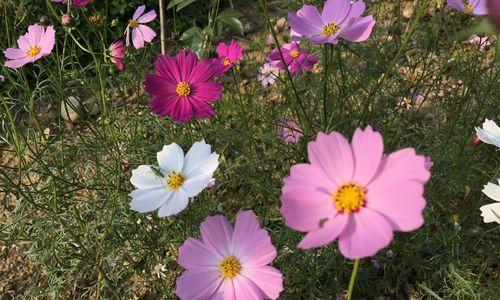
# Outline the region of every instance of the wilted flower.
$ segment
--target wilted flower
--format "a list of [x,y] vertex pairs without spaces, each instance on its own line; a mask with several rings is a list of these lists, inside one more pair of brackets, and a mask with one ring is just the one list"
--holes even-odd
[[472,148],[477,146],[481,141],[481,139],[476,135],[475,135],[469,145],[469,147],[471,147]]
[[126,41],[126,45],[129,46],[130,42],[130,31],[132,36],[132,43],[136,49],[143,48],[145,42],[150,42],[156,37],[156,33],[149,27],[142,24],[148,23],[152,21],[156,18],[156,11],[152,10],[144,14],[145,8],[145,4],[137,8],[133,15],[132,19],[129,20],[128,25],[125,31]]
[[482,213],[481,214],[485,223],[496,222],[500,224],[500,177],[498,180],[498,185],[489,182],[487,185],[485,185],[482,191],[486,196],[498,202],[482,206],[480,209]]
[[123,41],[121,40],[117,40],[110,45],[108,49],[109,50],[112,63],[121,71],[124,67],[123,58],[125,57],[125,53],[126,53],[125,49],[123,46]]
[[214,74],[217,77],[228,71],[241,57],[243,53],[243,47],[239,44],[233,39],[230,43],[229,46],[224,43],[219,43],[216,51],[218,55],[218,58],[212,60],[215,69]]
[[279,70],[276,66],[272,66],[270,63],[266,63],[261,67],[260,68],[260,74],[258,75],[258,79],[261,83],[264,86],[271,85],[275,83],[276,79],[278,76],[280,71]]
[[219,215],[206,218],[200,227],[201,239],[188,238],[179,249],[178,263],[186,270],[176,281],[176,294],[181,300],[190,299],[277,299],[283,288],[281,271],[267,265],[276,258],[276,249],[271,242],[268,232],[260,226],[256,217],[252,211],[242,211],[237,214],[234,229],[225,217]]
[[480,140],[485,143],[490,144],[492,144],[499,148],[500,148],[500,128],[494,121],[487,119],[486,119],[482,126],[482,128],[478,127],[474,128],[476,129],[476,133]]
[[285,177],[281,198],[282,205],[281,212],[285,219],[286,225],[298,231],[308,232],[297,247],[306,249],[325,245],[338,238],[340,251],[346,258],[355,259],[370,256],[390,244],[393,237],[393,231],[411,231],[421,227],[424,221],[422,212],[427,202],[423,196],[424,186],[431,174],[425,167],[425,157],[416,155],[413,148],[405,148],[390,154],[383,154],[383,138],[369,126],[364,130],[358,128],[354,133],[351,144],[340,134],[336,132],[325,134],[320,132],[316,140],[308,143],[308,155],[310,163],[303,163],[292,166],[289,177]]
[[282,139],[286,144],[293,143],[297,143],[303,135],[300,128],[299,127],[296,123],[295,121],[286,119],[281,119],[278,121],[277,128],[277,137],[278,139]]
[[28,32],[19,37],[18,41],[17,41],[19,48],[8,48],[3,52],[8,60],[5,62],[5,66],[11,68],[18,68],[30,63],[32,63],[42,57],[50,54],[55,43],[55,31],[52,26],[47,27],[46,29],[40,25],[35,24],[28,27]]
[[284,70],[286,65],[290,72],[295,75],[302,75],[303,71],[308,71],[312,70],[314,65],[318,62],[319,58],[315,55],[311,55],[307,52],[301,50],[297,41],[290,44],[286,44],[281,47],[281,52],[283,56],[283,60],[278,49],[274,49],[269,55],[268,59],[270,60],[270,63]]
[[486,0],[447,0],[447,2],[448,6],[461,11],[467,14],[478,15],[486,15],[488,14],[488,10],[486,4]]
[[153,273],[157,276],[158,279],[162,279],[166,278],[166,275],[163,273],[167,271],[166,265],[159,263],[154,267]]
[[51,25],[50,24],[50,20],[48,16],[44,15],[42,15],[41,17],[40,15],[39,21],[40,25],[45,26]]
[[490,46],[491,44],[491,43],[488,36],[480,37],[477,35],[473,35],[466,41],[469,43],[473,45],[479,46],[479,50],[482,52],[484,52],[486,48]]
[[69,27],[73,25],[73,17],[69,14],[63,14],[61,17],[61,24],[65,27]]
[[339,36],[353,42],[360,42],[366,40],[370,35],[373,27],[376,23],[372,15],[361,17],[365,9],[365,5],[363,1],[351,2],[348,0],[329,0],[325,2],[323,10],[320,14],[317,8],[313,5],[305,5],[296,13],[289,13],[288,15],[290,24],[293,31],[292,39],[297,40],[301,35],[309,38],[316,43],[326,43],[337,44]]
[[128,195],[133,198],[129,206],[132,210],[143,213],[153,211],[159,208],[158,217],[164,217],[174,215],[185,209],[189,202],[189,197],[194,197],[207,187],[208,183],[212,177],[214,172],[218,166],[218,160],[219,156],[216,152],[211,153],[211,146],[203,141],[194,143],[185,157],[183,150],[175,143],[164,146],[162,151],[157,153],[158,167],[149,165],[141,165],[136,169],[132,171],[131,183],[137,188]]

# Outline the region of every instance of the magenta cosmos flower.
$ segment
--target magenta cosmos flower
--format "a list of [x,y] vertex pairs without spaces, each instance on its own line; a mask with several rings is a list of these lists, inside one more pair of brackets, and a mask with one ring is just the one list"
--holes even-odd
[[145,8],[145,4],[137,8],[133,15],[132,19],[129,20],[128,25],[125,31],[126,39],[126,45],[129,46],[130,42],[130,33],[131,31],[133,45],[136,49],[143,48],[145,42],[150,42],[156,37],[156,33],[149,27],[143,24],[153,21],[156,17],[156,11],[152,10],[144,14]]
[[123,40],[119,40],[114,42],[109,46],[108,50],[109,50],[112,63],[121,71],[124,67],[123,58],[125,57],[125,53],[126,53],[125,49],[123,46]]
[[218,55],[218,59],[213,60],[214,65],[215,69],[215,76],[217,77],[228,71],[241,57],[243,53],[243,47],[236,42],[235,40],[231,40],[229,46],[224,43],[219,43],[216,51]]
[[35,24],[28,27],[28,31],[17,40],[18,46],[20,48],[9,48],[4,51],[4,54],[8,60],[5,62],[5,66],[11,68],[18,68],[35,61],[42,57],[50,54],[55,43],[55,31],[52,26],[47,27],[47,29],[37,24]]
[[178,53],[176,59],[167,55],[163,55],[158,58],[155,63],[155,74],[146,75],[145,82],[145,90],[154,97],[150,103],[150,107],[153,112],[161,117],[170,116],[174,121],[181,122],[189,121],[194,116],[201,118],[208,118],[214,115],[214,108],[207,103],[220,99],[222,92],[222,87],[219,82],[209,82],[214,76],[214,72],[212,64],[206,60],[199,61],[195,53],[185,50]]
[[426,203],[423,196],[424,186],[431,175],[425,166],[425,157],[416,155],[413,148],[406,148],[387,155],[383,154],[383,140],[381,135],[368,126],[364,131],[358,128],[355,132],[351,144],[339,133],[333,132],[329,134],[319,133],[316,141],[308,143],[308,155],[310,162],[292,166],[290,176],[284,179],[281,198],[282,203],[281,212],[285,219],[286,225],[296,230],[307,233],[297,247],[302,248],[310,248],[325,245],[338,238],[340,251],[346,258],[355,259],[371,256],[390,243],[393,237],[393,231],[411,231],[420,227],[424,221],[422,213]]
[[451,7],[461,11],[467,14],[478,15],[488,15],[487,2],[486,0],[447,0],[447,4]]
[[179,249],[179,264],[186,270],[176,281],[176,293],[182,300],[199,299],[233,299],[237,300],[252,299],[277,298],[283,289],[281,271],[267,265],[276,258],[276,251],[266,230],[261,228],[257,219],[252,211],[243,211],[238,213],[235,224],[234,230],[226,218],[222,216],[209,217],[200,225],[201,239],[188,238]]
[[[91,0],[74,0],[71,2],[71,6],[74,8],[80,8],[85,6],[91,2]],[[50,0],[53,2],[61,3],[66,3],[66,0]]]
[[[307,52],[301,50],[297,41],[290,44],[286,44],[281,47],[281,52],[283,56],[284,61],[290,72],[295,75],[302,75],[304,70],[308,71],[312,70],[314,65],[318,62],[319,58],[315,55],[311,55]],[[282,59],[278,49],[274,49],[269,55],[268,59],[270,60],[272,64],[284,70],[285,70],[285,66]]]
[[289,21],[295,37],[302,35],[308,37],[315,43],[328,43],[337,44],[339,36],[353,42],[360,42],[366,40],[370,35],[373,27],[376,23],[372,15],[361,17],[365,9],[365,5],[362,0],[352,3],[348,0],[327,0],[325,4],[321,15],[314,5],[305,5],[296,13],[288,13]]

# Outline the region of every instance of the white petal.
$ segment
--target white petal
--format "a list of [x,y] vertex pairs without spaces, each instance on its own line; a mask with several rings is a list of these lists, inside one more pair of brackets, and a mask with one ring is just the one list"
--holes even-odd
[[[496,201],[500,201],[500,185],[497,185],[489,182],[487,185],[485,185],[482,191],[482,192],[490,198]],[[499,182],[500,184],[500,180],[499,178]]]
[[174,171],[177,172],[181,172],[183,167],[184,159],[184,155],[183,151],[175,142],[169,145],[165,145],[161,151],[157,153],[157,158],[159,165],[162,170],[166,172],[166,175]]
[[191,178],[192,177],[196,177],[202,175],[204,175],[212,177],[214,172],[217,168],[219,164],[219,156],[218,154],[214,152],[205,158],[197,164],[195,168],[191,169],[190,172],[186,172],[187,177]]
[[500,203],[494,203],[492,204],[485,205],[480,208],[480,209],[482,213],[481,214],[485,223],[496,222],[500,224]]
[[207,144],[203,141],[201,141],[193,144],[192,146],[186,155],[185,160],[184,173],[189,174],[193,170],[211,154],[211,145]]
[[172,194],[172,192],[162,187],[161,188],[147,189],[138,189],[133,191],[128,195],[133,198],[130,204],[130,209],[142,213],[154,211],[164,204],[168,200]]
[[164,186],[165,182],[165,178],[157,176],[151,169],[151,166],[147,165],[141,165],[136,169],[132,170],[132,176],[130,181],[136,188],[143,189],[148,189],[160,187]]
[[494,121],[487,119],[486,119],[482,126],[484,127],[482,128],[476,127],[476,132],[478,136],[481,140],[482,141],[486,143],[496,145],[494,146],[500,147],[500,128]]
[[194,197],[198,195],[201,191],[207,187],[211,178],[212,178],[211,175],[201,175],[194,177],[190,178],[183,183],[182,188],[188,195],[190,197]]
[[182,211],[186,208],[189,202],[189,198],[187,194],[181,189],[180,190],[173,192],[172,197],[159,209],[158,216],[161,218],[177,214]]

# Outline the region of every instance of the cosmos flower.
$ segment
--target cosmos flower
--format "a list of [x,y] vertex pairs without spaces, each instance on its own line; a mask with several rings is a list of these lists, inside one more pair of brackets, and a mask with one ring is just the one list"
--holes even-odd
[[261,228],[257,219],[252,211],[242,211],[237,214],[234,229],[225,217],[219,215],[208,218],[200,225],[201,239],[188,238],[179,249],[178,263],[186,270],[176,281],[176,293],[182,300],[199,299],[253,299],[257,300],[266,298],[277,299],[283,288],[281,271],[267,265],[276,258],[276,249],[272,244],[267,231]]
[[488,15],[490,20],[493,24],[498,32],[499,30],[500,32],[500,0],[487,0],[487,8],[489,15]]
[[[74,8],[80,8],[85,6],[91,2],[93,0],[74,0],[71,2],[71,6]],[[51,0],[52,2],[61,3],[66,3],[66,0]]]
[[291,73],[295,75],[302,75],[304,71],[308,71],[312,70],[314,65],[318,62],[319,58],[315,55],[311,55],[307,52],[301,50],[297,41],[290,44],[286,44],[281,47],[281,51],[285,64],[283,64],[279,50],[275,49],[269,54],[268,58],[271,64],[276,66],[284,70],[286,65]]
[[222,92],[222,87],[219,82],[209,82],[214,76],[213,64],[206,60],[199,61],[196,54],[188,50],[178,52],[176,59],[167,55],[163,55],[158,58],[155,63],[155,74],[147,74],[145,80],[145,91],[154,96],[150,104],[151,110],[156,114],[162,117],[169,116],[176,122],[187,122],[194,116],[201,118],[208,118],[214,115],[214,108],[207,103],[216,101],[220,99]]
[[55,44],[55,31],[52,26],[48,26],[46,29],[38,24],[28,26],[28,32],[18,38],[17,42],[19,48],[8,48],[3,52],[8,60],[5,62],[5,66],[11,68],[18,68],[30,63],[32,63],[42,57],[50,54]]
[[108,49],[110,53],[111,60],[119,70],[122,70],[124,67],[123,59],[125,56],[126,51],[124,47],[123,46],[123,41],[121,40],[117,40],[110,45]]
[[447,0],[447,2],[448,6],[461,11],[467,14],[476,15],[487,15],[488,13],[487,5],[486,0]]
[[156,18],[156,11],[152,10],[144,14],[145,8],[145,4],[137,8],[133,15],[132,19],[129,20],[128,25],[125,31],[126,41],[126,45],[129,46],[130,42],[130,33],[131,31],[133,45],[136,49],[143,48],[145,42],[150,42],[156,37],[156,33],[149,27],[142,24],[148,23],[152,21]]
[[484,52],[488,46],[489,47],[491,44],[491,43],[488,36],[480,37],[479,36],[474,34],[475,35],[470,36],[470,37],[467,41],[468,44],[474,45],[479,47],[480,52]]
[[365,41],[370,35],[373,27],[376,23],[372,15],[361,17],[365,9],[365,5],[362,0],[352,3],[348,0],[327,0],[324,5],[323,11],[320,13],[314,5],[305,5],[296,13],[289,13],[288,15],[290,24],[293,31],[293,39],[295,40],[302,36],[310,38],[313,42],[322,44],[326,43],[337,44],[340,37],[353,42],[358,42]]
[[485,205],[480,208],[481,212],[481,217],[482,215],[484,223],[496,222],[500,224],[500,177],[498,180],[498,185],[489,182],[487,185],[485,185],[482,191],[488,197],[497,202],[495,203]]
[[410,96],[406,96],[399,99],[398,102],[398,106],[404,107],[406,110],[410,110],[412,108],[416,105],[418,105],[422,104],[422,103],[425,98],[425,93],[423,92],[416,93],[412,91]]
[[158,209],[158,217],[164,217],[177,214],[186,208],[189,202],[189,198],[197,196],[202,190],[206,188],[219,164],[218,160],[219,156],[216,152],[211,152],[211,146],[203,141],[194,143],[185,157],[183,151],[175,142],[169,145],[165,145],[161,151],[157,153],[158,166],[145,165],[141,165],[136,169],[132,171],[131,183],[138,189],[132,191],[129,195],[132,199],[130,206],[132,210],[143,213],[150,212]]
[[265,86],[274,84],[278,76],[280,71],[279,70],[276,66],[274,66],[269,63],[265,63],[261,68],[260,66],[260,74],[258,75],[258,79],[264,87]]
[[301,139],[303,135],[300,128],[299,127],[296,123],[295,121],[286,119],[281,119],[278,121],[277,128],[277,138],[282,140],[287,144],[292,143],[296,143]]
[[346,258],[357,259],[373,255],[381,249],[389,245],[393,237],[393,231],[413,231],[424,224],[423,212],[426,202],[423,196],[424,186],[431,174],[425,167],[425,157],[416,155],[414,149],[407,148],[388,154],[383,153],[383,138],[369,126],[363,131],[360,127],[355,131],[351,144],[340,134],[336,132],[325,134],[320,132],[316,141],[308,143],[308,155],[310,163],[297,164],[291,168],[290,176],[285,178],[281,198],[282,205],[281,212],[285,219],[285,224],[293,229],[307,233],[297,247],[305,249],[325,245],[338,238],[340,251]]
[[482,128],[478,127],[474,128],[476,129],[476,133],[478,137],[481,141],[485,143],[494,145],[499,148],[500,148],[500,128],[494,121],[487,119],[485,119],[485,121],[482,126]]
[[224,43],[219,43],[216,51],[218,55],[218,58],[213,60],[214,66],[216,70],[214,75],[217,77],[228,71],[241,57],[243,53],[243,47],[239,44],[233,39],[230,43],[229,46]]

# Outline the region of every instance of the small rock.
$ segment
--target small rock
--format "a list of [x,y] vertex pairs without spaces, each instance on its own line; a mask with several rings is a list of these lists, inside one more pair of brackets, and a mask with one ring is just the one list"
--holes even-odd
[[100,107],[94,100],[90,99],[85,101],[84,101],[83,105],[90,116],[94,116],[98,115],[101,111]]
[[61,117],[65,120],[69,122],[76,122],[81,119],[83,113],[82,109],[82,105],[77,97],[73,96],[69,96],[65,101],[61,102],[61,110],[60,108]]

